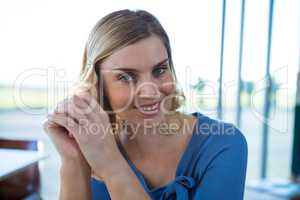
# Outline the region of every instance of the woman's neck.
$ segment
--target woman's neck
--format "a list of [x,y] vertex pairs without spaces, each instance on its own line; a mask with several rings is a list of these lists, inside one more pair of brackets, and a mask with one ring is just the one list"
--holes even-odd
[[[122,145],[126,150],[130,154],[138,159],[142,159],[145,157],[157,156],[158,153],[162,154],[174,152],[174,147],[182,141],[182,136],[185,136],[182,131],[184,131],[183,128],[188,122],[188,126],[192,125],[193,127],[195,121],[195,117],[180,113],[178,115],[169,117],[162,123],[166,123],[165,129],[157,127],[149,128],[147,129],[142,126],[124,126],[128,128],[120,131],[119,138]],[[170,128],[175,127],[174,131]],[[172,134],[165,134],[170,133]]]

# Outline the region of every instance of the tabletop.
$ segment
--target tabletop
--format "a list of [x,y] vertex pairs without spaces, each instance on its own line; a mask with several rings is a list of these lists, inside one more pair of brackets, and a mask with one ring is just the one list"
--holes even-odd
[[22,150],[8,149],[0,148],[0,180],[1,180],[10,175],[17,172],[22,169],[43,159],[47,157],[48,156],[44,153],[36,151],[26,150]]

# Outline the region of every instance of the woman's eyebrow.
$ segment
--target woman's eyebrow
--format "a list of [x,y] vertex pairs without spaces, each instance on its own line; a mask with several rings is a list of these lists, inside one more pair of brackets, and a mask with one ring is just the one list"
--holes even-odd
[[[112,71],[118,70],[119,71],[135,72],[138,72],[138,70],[133,68],[114,68],[116,69],[112,69]],[[160,66],[165,63],[170,59],[166,58],[165,59],[159,62],[152,67],[153,69]]]

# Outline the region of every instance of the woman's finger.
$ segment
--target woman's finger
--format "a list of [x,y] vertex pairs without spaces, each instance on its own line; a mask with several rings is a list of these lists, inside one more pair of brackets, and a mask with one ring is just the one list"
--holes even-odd
[[73,96],[68,103],[67,108],[67,112],[66,110],[67,115],[73,119],[74,119],[75,122],[80,125],[81,124],[86,124],[88,121],[87,117],[84,112],[82,106],[82,104],[80,107],[78,103],[75,103],[75,100]]
[[61,155],[63,155],[63,151],[61,151],[62,146],[63,146],[68,142],[70,141],[70,136],[67,135],[67,129],[48,119],[46,119],[43,123],[43,127],[45,131],[50,138],[53,142],[53,143],[56,147],[56,148]]
[[54,110],[54,113],[64,113],[67,109],[67,103],[69,100],[69,98],[66,98],[64,99],[57,104]]
[[89,92],[86,91],[82,92],[81,92],[74,96],[81,98],[80,99],[85,102],[86,105],[88,105],[88,111],[92,111],[97,108],[98,102],[96,100]]
[[79,127],[77,123],[70,117],[65,113],[54,113],[56,114],[49,115],[47,116],[48,120],[49,120],[59,125],[64,127],[66,129],[72,134],[79,130]]
[[[94,122],[100,121],[99,120],[100,117],[101,121],[103,120],[103,117],[108,117],[107,114],[96,101],[96,99],[92,97],[89,93],[85,92],[87,93],[81,93],[81,95],[75,95],[74,97],[74,101],[79,103],[84,107],[88,109],[84,109],[84,113],[87,118]],[[93,102],[89,104],[88,103],[88,102]]]

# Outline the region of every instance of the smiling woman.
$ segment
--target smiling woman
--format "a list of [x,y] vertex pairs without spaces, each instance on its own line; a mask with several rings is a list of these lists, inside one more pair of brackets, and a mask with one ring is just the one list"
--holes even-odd
[[[151,80],[143,80],[151,77],[170,94],[165,95],[173,95],[167,100],[172,102],[172,110],[179,108],[185,98],[184,94],[177,87],[177,79],[173,64],[169,39],[166,33],[158,21],[146,12],[140,11],[134,13],[127,10],[112,13],[106,16],[96,24],[91,33],[87,43],[84,56],[84,60],[81,71],[81,83],[90,84],[89,90],[107,112],[108,111],[112,123],[116,121],[116,109],[122,108],[130,102],[134,96],[133,92],[134,88],[142,90],[143,86],[152,87],[153,90],[158,89],[156,84]],[[136,102],[139,106],[153,104],[162,99],[163,97],[156,94],[156,99],[144,100],[141,102]],[[136,85],[137,81],[142,84]],[[145,96],[150,94],[141,94]]]
[[157,19],[150,12],[140,11],[120,10],[107,15],[98,22],[92,30],[86,45],[79,83],[76,88],[72,97],[61,102],[45,123],[44,128],[51,138],[62,158],[60,199],[100,199],[104,200],[113,199],[176,199],[185,200],[190,199],[217,200],[225,198],[235,200],[243,199],[247,160],[247,144],[243,135],[237,128],[230,124],[212,119],[198,112],[188,114],[178,110],[184,101],[184,95],[178,87],[176,75],[172,60],[170,43],[167,34]]

